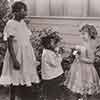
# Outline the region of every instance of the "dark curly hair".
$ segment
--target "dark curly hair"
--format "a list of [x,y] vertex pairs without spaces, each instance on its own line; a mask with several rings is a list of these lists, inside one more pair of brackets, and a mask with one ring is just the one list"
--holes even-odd
[[25,11],[27,11],[27,7],[26,4],[20,1],[16,1],[12,6],[12,13],[20,12],[23,7]]
[[96,28],[95,29],[94,25],[84,24],[86,25],[81,26],[83,27],[78,31],[82,32],[83,31],[88,32],[88,34],[90,37],[90,38],[95,40],[98,34]]
[[52,38],[54,41],[56,45],[59,41],[60,43],[61,38],[60,40],[59,36],[54,35],[56,34],[50,34],[52,35],[48,35],[44,37],[42,37],[41,42],[41,46],[42,44],[44,48],[47,49],[52,49],[51,42]]
[[47,36],[45,38],[44,36],[41,40],[41,44],[43,45],[43,48],[48,49],[50,48],[51,38]]

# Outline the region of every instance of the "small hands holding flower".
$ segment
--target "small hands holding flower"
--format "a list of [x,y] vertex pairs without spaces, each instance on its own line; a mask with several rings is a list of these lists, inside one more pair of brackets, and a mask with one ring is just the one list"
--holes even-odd
[[81,53],[80,49],[78,49],[72,48],[72,52],[73,50],[72,54],[75,56],[82,54]]
[[[87,56],[80,56],[81,54],[81,50],[79,49],[74,49],[73,54],[74,57],[75,55],[75,58],[81,62],[88,64],[93,64],[94,61],[95,60]],[[87,51],[87,53],[88,53],[88,52]]]

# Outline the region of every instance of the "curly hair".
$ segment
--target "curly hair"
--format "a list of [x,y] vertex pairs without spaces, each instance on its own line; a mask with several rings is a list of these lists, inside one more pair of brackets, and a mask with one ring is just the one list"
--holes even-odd
[[20,12],[23,7],[25,11],[27,11],[27,7],[26,4],[20,1],[16,1],[12,6],[12,13]]
[[52,48],[51,45],[51,40],[53,39],[56,45],[59,41],[60,43],[60,37],[55,35],[56,34],[50,34],[52,35],[48,35],[44,37],[42,37],[41,42],[41,43],[45,49],[51,49]]
[[96,28],[95,29],[94,25],[84,24],[86,25],[81,26],[83,27],[78,31],[82,32],[83,31],[88,32],[88,34],[90,37],[90,38],[95,40],[98,34]]
[[51,42],[51,38],[47,36],[46,37],[42,37],[41,42],[41,43],[45,49],[49,49],[50,47]]

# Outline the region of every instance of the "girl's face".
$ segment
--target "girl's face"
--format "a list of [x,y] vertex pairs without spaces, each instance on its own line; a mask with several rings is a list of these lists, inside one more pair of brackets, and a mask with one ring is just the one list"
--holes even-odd
[[23,18],[27,15],[27,11],[23,8],[22,8],[20,13]]
[[81,35],[82,40],[86,42],[86,41],[90,40],[90,38],[88,32],[84,31],[82,31],[80,37]]
[[18,12],[17,11],[16,16],[19,20],[24,19],[27,14],[27,11],[23,8],[19,11],[21,12]]

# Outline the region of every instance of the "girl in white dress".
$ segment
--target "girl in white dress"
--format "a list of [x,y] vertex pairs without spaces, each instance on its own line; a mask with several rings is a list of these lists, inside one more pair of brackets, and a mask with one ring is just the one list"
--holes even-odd
[[[78,93],[85,96],[87,95],[91,95],[97,93],[98,93],[99,85],[99,77],[93,64],[94,60],[94,52],[96,48],[96,42],[97,32],[94,26],[93,25],[89,25],[87,24],[83,26],[80,31],[81,32],[82,44],[83,45],[76,46],[76,49],[80,51],[80,54],[77,54],[75,55],[76,57],[72,65],[69,74],[70,72],[70,75],[68,83],[65,82],[65,83],[70,90],[76,93]],[[83,100],[83,96],[80,100],[82,99]]]
[[8,21],[5,27],[4,32],[4,39],[8,41],[8,48],[5,56],[3,70],[2,69],[2,74],[0,78],[0,84],[3,85],[11,85],[11,96],[10,100],[14,100],[15,96],[14,94],[15,92],[14,87],[18,87],[20,84],[21,86],[25,85],[29,87],[33,84],[31,83],[39,83],[39,78],[37,72],[37,65],[40,63],[36,61],[36,60],[33,49],[30,42],[30,38],[31,32],[28,28],[26,24],[23,19],[24,19],[25,15],[26,17],[27,8],[25,4],[19,1],[20,2],[15,2],[12,6],[12,12],[14,16],[14,18]]

